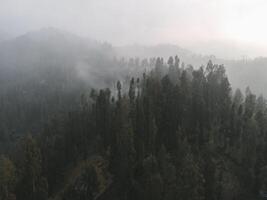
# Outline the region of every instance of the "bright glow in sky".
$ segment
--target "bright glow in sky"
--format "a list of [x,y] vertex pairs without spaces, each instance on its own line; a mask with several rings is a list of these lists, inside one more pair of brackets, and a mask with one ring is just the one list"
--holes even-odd
[[221,14],[226,18],[222,21],[221,30],[222,34],[231,39],[260,44],[266,44],[267,40],[267,26],[265,25],[265,21],[267,18],[267,1],[261,0],[242,0],[244,1],[238,0],[232,1],[228,0],[225,4],[223,10],[225,11]]
[[81,35],[86,36],[103,41],[108,41],[114,44],[142,43],[146,44],[167,43],[193,43],[213,41],[232,41],[240,43],[244,43],[263,48],[267,45],[267,27],[264,22],[267,18],[267,0],[157,0],[0,0],[0,30],[17,34],[44,27],[52,26],[68,30]]

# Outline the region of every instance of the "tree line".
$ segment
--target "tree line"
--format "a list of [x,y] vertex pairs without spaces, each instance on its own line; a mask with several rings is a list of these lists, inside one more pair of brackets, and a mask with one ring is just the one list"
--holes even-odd
[[101,200],[109,199],[172,200],[180,199],[187,200],[218,200],[255,199],[266,190],[267,136],[267,116],[266,101],[262,96],[256,97],[248,87],[244,94],[239,90],[233,92],[227,77],[224,66],[214,64],[210,61],[204,66],[197,69],[180,63],[180,59],[176,56],[169,58],[166,63],[162,58],[153,59],[154,68],[145,72],[140,76],[129,78],[127,82],[117,81],[115,90],[111,88],[97,90],[93,89],[88,93],[83,93],[77,105],[78,109],[50,119],[45,124],[40,134],[34,136],[28,135],[20,139],[13,151],[1,157],[0,162],[0,199],[37,200],[53,199],[72,200],[94,199]]

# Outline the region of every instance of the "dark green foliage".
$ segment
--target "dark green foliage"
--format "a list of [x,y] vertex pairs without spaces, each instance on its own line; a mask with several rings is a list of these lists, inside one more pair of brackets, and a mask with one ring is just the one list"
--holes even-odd
[[[213,200],[256,199],[261,191],[266,191],[267,139],[267,112],[266,101],[262,96],[257,98],[248,88],[244,97],[239,89],[233,95],[224,67],[220,65],[215,65],[210,61],[205,68],[194,69],[189,65],[186,69],[183,63],[180,68],[180,59],[176,56],[170,58],[166,64],[161,58],[139,61],[139,59],[129,59],[128,66],[135,67],[142,65],[147,66],[156,66],[148,73],[144,73],[142,77],[127,77],[125,81],[118,81],[111,89],[91,90],[91,94],[83,93],[75,109],[52,119],[42,128],[42,133],[35,138],[28,136],[24,138],[15,152],[10,152],[11,160],[4,158],[0,160],[0,177],[4,177],[0,182],[1,198],[5,199],[10,194],[16,195],[18,200],[44,199],[48,198],[81,200],[85,199],[110,200],[174,200],[178,199],[189,200]],[[102,157],[107,166],[90,165],[75,175],[69,173],[80,164],[97,156]],[[120,67],[125,64],[125,60],[116,61]],[[102,175],[98,175],[100,167]],[[2,137],[6,139],[12,136]]]
[[0,159],[0,199],[3,200],[7,200],[14,194],[14,190],[16,182],[16,176],[15,167],[11,160],[3,156],[1,156]]
[[81,173],[74,181],[71,185],[69,185],[63,195],[63,199],[67,200],[71,200],[75,199],[80,200],[93,200],[98,192],[99,192],[99,181],[98,179],[96,170],[94,166],[90,165],[86,167]]
[[46,178],[42,176],[42,162],[41,153],[37,143],[31,136],[26,136],[21,143],[21,148],[18,154],[19,156],[17,165],[18,173],[18,182],[16,188],[17,199],[23,199],[33,200],[38,199],[43,200],[47,199],[48,186]]

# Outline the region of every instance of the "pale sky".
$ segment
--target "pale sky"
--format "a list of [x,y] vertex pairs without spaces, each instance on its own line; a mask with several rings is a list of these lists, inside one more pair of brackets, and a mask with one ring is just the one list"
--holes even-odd
[[256,46],[260,48],[267,46],[267,0],[0,0],[0,31],[17,34],[39,29],[43,27],[55,27],[70,31],[80,35],[87,36],[97,40],[111,42],[112,44],[119,45],[135,43],[142,44],[152,44],[165,43],[184,44],[203,43],[211,41],[229,41]]

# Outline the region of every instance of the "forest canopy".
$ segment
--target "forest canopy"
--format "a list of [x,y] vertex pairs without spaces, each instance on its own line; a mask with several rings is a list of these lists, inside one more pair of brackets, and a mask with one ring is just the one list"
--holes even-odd
[[[23,102],[35,100],[26,93],[22,101],[14,96],[22,97],[15,92],[1,99],[1,104],[5,114],[1,119],[12,116],[7,122],[1,124],[2,155],[0,159],[0,199],[35,200],[55,199],[70,200],[95,199],[99,200],[114,199],[169,200],[180,199],[187,200],[214,199],[218,200],[239,199],[255,199],[266,191],[267,160],[266,155],[267,117],[266,100],[261,96],[254,95],[248,87],[244,95],[239,89],[232,91],[224,66],[215,64],[209,61],[205,67],[194,68],[190,65],[185,66],[177,56],[165,60],[160,57],[142,60],[114,60],[114,65],[126,65],[135,68],[143,64],[148,69],[142,73],[130,73],[119,80],[114,80],[110,88],[81,90],[81,85],[76,85],[70,94],[70,101],[65,98],[64,84],[55,89],[55,93],[50,95],[51,90],[41,90],[41,101],[36,101],[36,109],[24,107]],[[24,130],[38,130],[38,133],[26,133],[16,136],[11,128],[16,127],[21,131],[20,123],[24,119],[23,124],[33,128]],[[63,112],[55,112],[55,108],[70,108]],[[67,71],[57,73],[65,76]],[[17,115],[17,121],[10,120]],[[38,91],[42,86],[35,87]],[[55,78],[56,83],[61,83]]]

